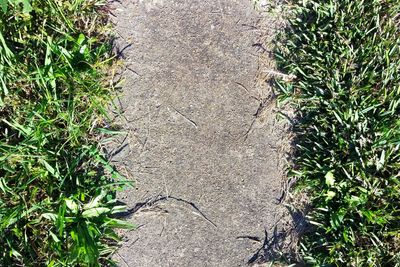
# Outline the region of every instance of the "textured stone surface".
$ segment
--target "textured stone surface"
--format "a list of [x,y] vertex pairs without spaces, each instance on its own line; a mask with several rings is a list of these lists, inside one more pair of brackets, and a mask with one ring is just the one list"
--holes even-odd
[[[258,15],[248,0],[215,1],[195,0],[141,0],[115,2],[113,14],[119,37],[118,41],[127,65],[121,103],[125,111],[123,125],[129,133],[126,143],[114,158],[135,181],[137,188],[121,193],[120,198],[131,207],[153,199],[128,219],[140,226],[137,230],[125,233],[125,242],[115,257],[122,266],[244,266],[262,245],[265,229],[269,230],[276,222],[282,211],[276,203],[281,194],[282,172],[282,156],[279,152],[282,130],[275,125],[275,114],[268,108],[260,109],[260,101],[269,94],[256,86],[255,78],[257,74],[259,56],[255,44],[257,37],[256,21]],[[250,239],[243,236],[259,237],[260,242]]]

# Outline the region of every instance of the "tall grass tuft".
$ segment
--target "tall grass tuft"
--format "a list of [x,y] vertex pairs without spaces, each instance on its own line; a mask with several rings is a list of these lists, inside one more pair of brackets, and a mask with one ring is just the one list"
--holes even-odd
[[123,221],[116,219],[114,214],[124,210],[125,206],[118,206],[115,197],[116,190],[125,183],[109,164],[99,148],[96,131],[105,125],[106,108],[112,98],[112,87],[105,72],[111,67],[112,58],[105,1],[89,0],[60,1],[56,0],[0,0],[0,266],[97,266],[111,263],[108,256],[114,251],[118,238],[113,229],[119,227],[132,227]]
[[296,77],[292,82],[277,81],[280,103],[289,102],[296,108],[298,122],[294,128],[297,138],[292,173],[299,178],[299,187],[310,196],[312,211],[306,216],[312,226],[301,239],[302,257],[309,266],[400,266],[400,76],[400,2],[396,0],[329,0],[323,1],[301,0],[289,0],[291,11],[289,25],[286,33],[282,38],[277,57],[282,70]]

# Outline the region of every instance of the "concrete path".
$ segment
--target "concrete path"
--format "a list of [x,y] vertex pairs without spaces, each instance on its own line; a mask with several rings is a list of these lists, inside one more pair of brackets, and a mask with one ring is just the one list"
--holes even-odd
[[282,208],[276,204],[281,192],[283,162],[280,147],[283,131],[275,123],[275,115],[265,102],[269,94],[268,88],[258,87],[255,79],[258,73],[259,55],[255,42],[259,33],[256,28],[257,16],[249,0],[212,1],[202,0],[131,0],[114,4],[114,19],[119,37],[119,46],[123,53],[127,67],[121,103],[125,110],[124,126],[130,134],[114,159],[136,183],[136,188],[121,194],[120,198],[136,212],[128,219],[140,226],[137,230],[125,234],[125,242],[116,257],[121,266],[153,267],[164,266],[245,266],[262,245],[266,230],[270,230],[282,214]]

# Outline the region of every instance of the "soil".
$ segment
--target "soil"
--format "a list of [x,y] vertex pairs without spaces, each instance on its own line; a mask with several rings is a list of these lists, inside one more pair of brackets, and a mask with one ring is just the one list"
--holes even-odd
[[261,249],[265,249],[265,238],[282,219],[285,209],[278,203],[281,197],[285,163],[286,125],[277,121],[270,88],[260,76],[260,56],[266,50],[257,43],[261,33],[257,23],[260,17],[249,0],[213,1],[201,0],[133,0],[114,3],[112,13],[118,37],[118,46],[126,68],[120,103],[125,112],[119,119],[128,134],[113,154],[113,160],[127,176],[135,182],[135,188],[121,192],[119,198],[130,207],[132,212],[128,220],[138,225],[138,229],[124,233],[124,242],[115,257],[120,266],[150,267],[155,266],[244,266],[255,261]]

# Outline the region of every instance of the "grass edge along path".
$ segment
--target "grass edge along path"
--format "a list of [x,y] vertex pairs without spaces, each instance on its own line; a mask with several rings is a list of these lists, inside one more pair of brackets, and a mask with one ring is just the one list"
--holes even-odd
[[278,102],[281,106],[288,102],[296,108],[297,122],[293,129],[296,135],[293,163],[290,174],[297,177],[298,184],[295,190],[309,195],[311,210],[306,216],[311,227],[303,235],[300,241],[302,257],[307,266],[400,266],[400,82],[400,2],[392,0],[329,0],[325,1],[289,0],[287,6],[290,10],[289,21],[286,33],[279,37],[277,59],[281,70],[295,77],[291,82],[277,80]]
[[107,109],[112,100],[113,88],[109,75],[113,59],[106,1],[96,0],[59,1],[55,0],[0,0],[0,266],[95,266],[113,264],[109,257],[116,248],[119,238],[113,229],[122,227],[133,228],[129,224],[116,218],[116,214],[125,211],[125,207],[117,204],[115,192],[128,184],[111,166],[102,152],[99,134],[107,138],[116,133],[106,127]]

